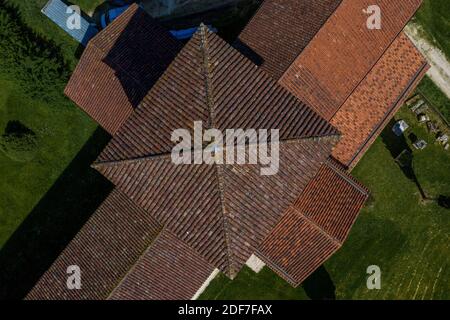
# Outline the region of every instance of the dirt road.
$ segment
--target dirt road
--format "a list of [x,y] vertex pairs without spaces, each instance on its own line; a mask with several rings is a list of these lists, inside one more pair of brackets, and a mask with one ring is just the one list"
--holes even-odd
[[430,63],[431,67],[427,74],[440,89],[450,98],[450,63],[442,51],[423,37],[420,28],[417,24],[411,23],[406,26],[405,32]]

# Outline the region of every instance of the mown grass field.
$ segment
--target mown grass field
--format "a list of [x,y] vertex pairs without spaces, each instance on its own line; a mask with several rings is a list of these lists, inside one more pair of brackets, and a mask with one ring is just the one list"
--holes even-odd
[[428,38],[438,45],[450,60],[450,21],[449,17],[450,11],[450,1],[446,0],[424,0],[422,6],[415,16],[415,21],[419,23],[423,28]]

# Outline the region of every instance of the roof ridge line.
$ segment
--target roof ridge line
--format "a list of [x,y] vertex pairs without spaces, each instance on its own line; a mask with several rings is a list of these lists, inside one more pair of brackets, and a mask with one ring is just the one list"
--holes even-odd
[[228,271],[231,278],[235,277],[232,271],[232,267],[231,269],[233,258],[232,260],[233,255],[230,246],[231,241],[230,239],[229,232],[228,213],[227,209],[225,205],[224,194],[224,184],[222,176],[223,172],[221,165],[216,164],[215,167],[216,177],[217,181],[217,185],[219,192],[222,210],[222,222],[223,228],[222,228],[224,235],[225,240],[227,257],[228,265]]
[[[95,168],[102,166],[114,165],[118,165],[128,163],[142,162],[154,159],[162,158],[166,158],[171,156],[171,152],[164,153],[153,155],[143,156],[134,158],[106,161],[94,162],[90,167]],[[317,136],[313,136],[294,138],[280,139],[278,143],[294,143],[305,140],[316,140],[318,141],[324,139],[328,140],[329,139],[338,138],[341,136],[338,134],[328,134],[330,135]],[[243,145],[247,146],[252,145],[258,145],[258,142],[251,143],[247,142],[243,144],[236,143],[232,146],[238,146]],[[194,148],[191,148],[190,152],[195,154]],[[201,148],[203,149],[199,152],[204,152],[205,148]]]
[[207,28],[202,22],[199,27],[200,31],[200,48],[203,60],[202,63],[202,68],[203,74],[205,78],[205,86],[206,102],[208,109],[209,117],[208,121],[209,119],[208,128],[215,128],[214,106],[215,102],[214,101],[212,86],[211,81],[210,58],[209,46],[207,34]]
[[[201,35],[200,49],[202,53],[203,61],[203,74],[205,78],[205,83],[206,103],[208,108],[209,118],[208,128],[216,128],[215,117],[215,104],[211,80],[210,60],[210,56],[208,38],[208,31],[206,26],[202,23],[200,25],[200,37]],[[224,194],[224,184],[222,175],[223,171],[220,165],[216,164],[215,167],[216,182],[219,193],[222,210],[222,221],[223,227],[222,229],[224,234],[228,266],[227,267],[227,271],[232,279],[234,276],[232,268],[233,255],[230,247],[229,226],[227,213],[227,209],[225,205]]]
[[293,205],[289,206],[297,213],[300,215],[317,230],[324,235],[335,244],[339,247],[341,247],[343,243],[323,229],[320,225],[308,217],[300,210]]
[[355,181],[339,169],[333,164],[329,161],[325,161],[324,164],[332,170],[342,178],[353,186],[359,191],[363,194],[368,196],[370,193],[365,187],[361,185],[357,182]]
[[172,155],[170,154],[172,153],[161,153],[163,154],[152,155],[134,158],[128,159],[124,159],[109,161],[94,162],[91,166],[91,167],[95,169],[102,166],[117,165],[129,163],[133,163],[146,161],[151,159],[166,158]]
[[[160,237],[163,232],[167,229],[166,226],[162,225],[155,219],[160,226],[160,229],[156,237],[143,249],[141,253],[134,262],[123,275],[118,283],[111,290],[108,295],[107,295],[105,300],[107,300],[112,296],[114,292],[118,289],[125,279],[131,272],[147,252],[152,246]],[[135,203],[134,201],[133,199],[133,203]]]

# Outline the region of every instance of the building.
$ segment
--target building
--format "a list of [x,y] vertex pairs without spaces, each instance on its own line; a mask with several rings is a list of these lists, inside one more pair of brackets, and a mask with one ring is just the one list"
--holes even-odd
[[[294,286],[298,285],[342,246],[370,192],[348,173],[358,161],[427,70],[428,65],[401,30],[421,5],[419,0],[396,2],[385,0],[320,0],[316,1],[266,0],[232,47],[202,25],[190,41],[183,46],[137,6],[133,6],[90,41],[66,88],[66,94],[113,136],[93,166],[116,186],[114,190],[28,294],[27,299],[191,299],[218,270],[233,279],[248,260],[258,258]],[[224,130],[229,128],[280,129],[280,167],[277,175],[260,176],[260,165],[174,165],[169,157],[172,149],[171,134],[178,127],[193,131],[194,121],[200,120],[209,128]],[[377,2],[383,13],[383,28],[377,31],[366,28],[367,15],[362,10]],[[67,290],[67,268],[75,264],[82,269],[82,286],[80,290]]]

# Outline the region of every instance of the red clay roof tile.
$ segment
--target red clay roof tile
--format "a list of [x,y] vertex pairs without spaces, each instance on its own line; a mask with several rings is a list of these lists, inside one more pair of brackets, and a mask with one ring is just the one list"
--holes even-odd
[[[280,83],[301,100],[307,102],[317,112],[326,119],[330,119],[364,78],[396,38],[419,7],[423,0],[405,0],[401,1],[383,0],[344,0],[309,44],[280,79]],[[369,30],[365,24],[369,16],[362,11],[372,5],[377,5],[381,8],[382,26],[380,30]]]
[[[119,190],[115,189],[96,211],[34,287],[25,298],[31,300],[54,299],[67,299],[71,300],[90,299],[106,299],[118,283],[157,236],[162,227],[153,218]],[[80,266],[81,273],[81,290],[68,290],[66,283],[68,277],[67,268],[72,265]]]
[[181,48],[181,44],[172,37],[169,32],[160,26],[146,13],[136,5],[132,5],[129,9],[89,42],[65,90],[65,94],[105,129],[111,134],[115,133],[132,113],[134,108],[138,105]]
[[244,52],[250,51],[249,56],[266,72],[277,81],[290,66],[303,50],[310,42],[329,17],[335,10],[342,0],[265,0],[257,12],[245,28],[240,34],[238,39],[235,44],[238,49]]
[[359,184],[339,167],[330,161],[322,165],[315,177],[309,183],[298,199],[286,212],[278,224],[258,249],[257,255],[275,271],[293,285],[297,286],[334,253],[341,247],[368,196],[368,192],[366,188]]
[[331,119],[331,123],[339,129],[343,135],[333,152],[334,157],[348,167],[353,167],[357,162],[359,154],[366,150],[370,145],[370,138],[383,127],[396,112],[411,91],[423,77],[428,68],[427,62],[411,42],[403,32],[394,42],[352,94]]

